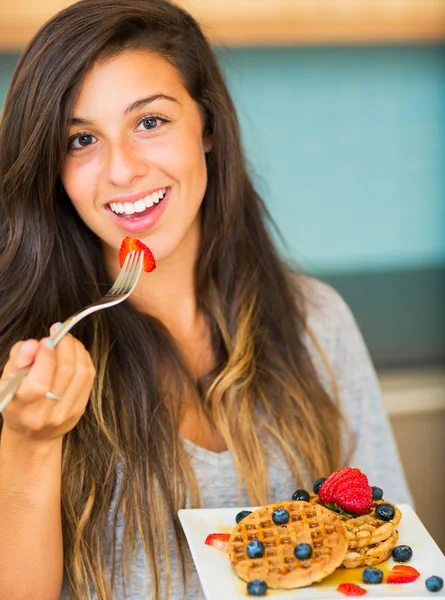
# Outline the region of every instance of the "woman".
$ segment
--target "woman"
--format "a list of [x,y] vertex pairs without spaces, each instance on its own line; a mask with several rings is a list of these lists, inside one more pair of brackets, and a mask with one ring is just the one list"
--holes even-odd
[[[246,172],[235,110],[212,51],[191,16],[164,0],[83,0],[59,13],[40,31],[19,60],[6,100],[1,128],[0,185],[0,315],[2,384],[22,365],[33,365],[3,417],[0,451],[0,597],[53,599],[63,596],[77,599],[98,598],[199,598],[203,596],[176,515],[183,506],[213,507],[260,504],[289,497],[297,486],[311,488],[314,480],[348,463],[360,468],[395,502],[410,501],[369,358],[349,310],[335,292],[323,284],[295,274],[280,260],[266,227],[267,213]],[[118,250],[125,235],[138,238],[150,247],[158,263],[155,271],[142,277],[129,301],[85,319],[54,350],[47,341],[48,327],[102,296],[118,273]]]

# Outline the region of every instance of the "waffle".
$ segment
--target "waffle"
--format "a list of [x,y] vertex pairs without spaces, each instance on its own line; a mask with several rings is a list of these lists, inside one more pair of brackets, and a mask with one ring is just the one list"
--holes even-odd
[[[348,548],[345,526],[333,512],[319,505],[301,501],[275,503],[265,506],[253,512],[242,520],[232,532],[229,543],[229,554],[232,567],[240,578],[247,582],[256,579],[263,579],[270,589],[289,589],[307,586],[326,577],[342,564]],[[252,540],[261,540],[265,547],[265,555],[261,558],[251,559],[246,552],[246,546]],[[305,560],[295,559],[294,548],[298,543],[309,543],[313,549],[312,557]],[[272,519],[272,513],[278,508],[285,508],[290,514],[289,522],[285,525],[276,525]]]
[[367,567],[376,565],[388,559],[399,538],[398,531],[394,530],[386,540],[373,545],[364,547],[349,549],[342,564],[343,567],[348,568]]
[[[347,532],[348,544],[349,548],[360,548],[372,545],[385,540],[391,535],[401,521],[402,515],[400,511],[394,504],[390,503],[395,508],[395,514],[393,519],[388,522],[383,521],[376,516],[375,511],[378,505],[382,503],[388,503],[384,499],[373,501],[371,508],[366,514],[355,517],[348,517],[342,514],[338,514],[339,519],[345,524]],[[317,505],[319,504],[319,497],[315,494],[311,494],[311,501]]]

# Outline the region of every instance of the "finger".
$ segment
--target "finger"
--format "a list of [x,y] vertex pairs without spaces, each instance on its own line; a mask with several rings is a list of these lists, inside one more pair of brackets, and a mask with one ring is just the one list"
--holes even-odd
[[[39,350],[35,360],[28,374],[23,381],[9,407],[10,414],[16,416],[21,413],[22,422],[27,422],[29,429],[36,430],[53,421],[55,405],[63,398],[65,391],[69,386],[74,375],[76,358],[75,345],[80,344],[72,336],[68,335],[61,340],[56,349],[48,337],[41,341]],[[51,398],[48,394],[55,394],[56,398]]]
[[87,406],[90,399],[91,394],[94,383],[94,375],[87,380],[85,380],[84,385],[82,389],[78,395],[77,400],[73,406],[71,411],[72,417],[76,424],[85,412]]
[[53,381],[57,367],[57,359],[55,350],[50,341],[46,338],[40,341],[38,351],[28,373],[22,382],[14,398],[21,402],[33,402],[44,397],[47,391],[52,389]]
[[51,389],[45,390],[55,395],[59,398],[63,398],[72,381],[75,376],[77,367],[76,360],[76,346],[80,343],[72,336],[68,334],[59,342],[56,349],[57,367]]
[[51,336],[62,327],[62,323],[60,322],[55,322],[50,328],[50,334]]
[[75,426],[85,411],[94,379],[95,371],[89,354],[80,342],[73,340],[73,344],[76,356],[76,372],[60,401],[56,402],[52,400],[44,399],[35,405],[28,405],[23,412],[28,412],[26,420],[28,430],[34,435],[42,435],[37,432],[47,431],[43,434],[57,437],[64,434]]
[[86,349],[82,348],[81,351],[83,355],[83,361],[82,361],[84,372],[84,385],[79,395],[78,404],[83,404],[83,411],[89,399],[96,375],[96,370],[92,360],[91,356]]
[[65,391],[63,395],[63,402],[55,409],[59,414],[58,416],[64,420],[73,420],[77,422],[84,412],[92,389],[96,372],[90,355],[81,343],[77,342],[75,345],[76,359],[76,372],[69,386]]
[[19,370],[33,363],[34,361],[40,346],[38,341],[33,339],[19,342],[12,347],[10,354],[10,358],[3,371],[3,379],[9,379]]

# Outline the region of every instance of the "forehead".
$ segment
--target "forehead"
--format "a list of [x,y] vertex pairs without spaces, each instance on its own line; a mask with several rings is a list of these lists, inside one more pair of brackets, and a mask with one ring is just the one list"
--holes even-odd
[[107,104],[120,105],[126,105],[139,97],[161,93],[175,97],[181,103],[187,99],[191,99],[176,68],[164,58],[148,51],[125,51],[113,57],[96,62],[86,75],[81,85],[75,105],[75,112],[86,110],[97,103],[106,100]]

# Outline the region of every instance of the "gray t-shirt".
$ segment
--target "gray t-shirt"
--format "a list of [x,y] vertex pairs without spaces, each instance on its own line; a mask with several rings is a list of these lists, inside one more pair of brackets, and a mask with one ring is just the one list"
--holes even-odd
[[[377,378],[367,350],[350,310],[340,296],[330,287],[316,280],[307,278],[303,280],[307,305],[308,325],[328,360],[335,378],[343,412],[356,438],[356,444],[349,464],[362,470],[368,477],[370,485],[377,485],[385,490],[385,497],[396,503],[412,503],[412,499],[406,484],[395,443],[384,408]],[[202,506],[208,508],[239,506],[237,473],[230,452],[215,453],[185,441],[200,487]],[[150,597],[150,583],[144,554],[141,548],[132,569],[130,585],[123,592],[120,582],[116,580],[114,600],[145,600]],[[271,502],[289,498],[290,494],[299,486],[289,471],[280,453],[272,450],[269,476],[271,492]],[[180,568],[172,551],[171,558],[172,585],[170,592],[170,600],[205,600],[190,554],[187,557],[188,586],[184,596]],[[307,346],[322,382],[328,392],[332,393],[332,379],[311,337],[307,334]],[[117,531],[119,540],[124,525],[120,523]],[[61,598],[68,599],[69,595],[65,588]],[[245,494],[241,504],[249,505]],[[117,555],[119,561],[120,548],[118,543]],[[161,598],[168,597],[164,591]]]

